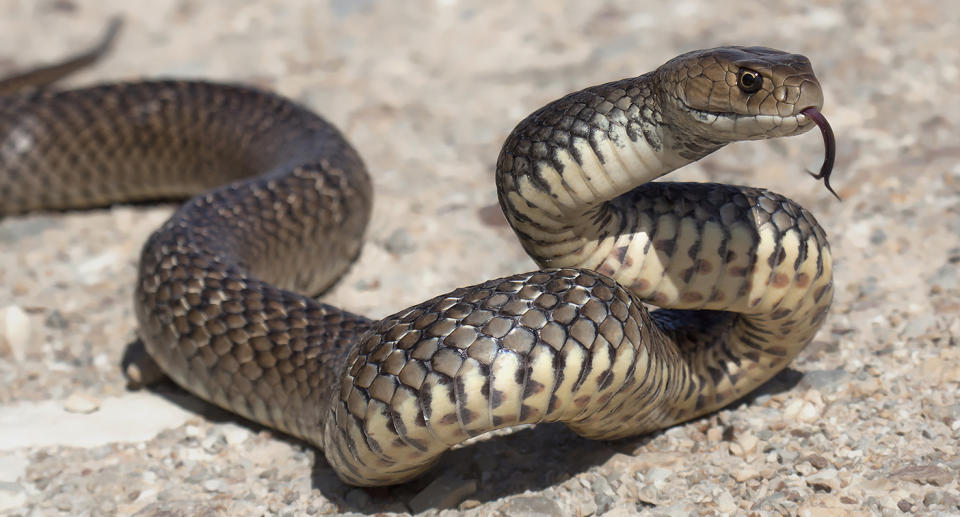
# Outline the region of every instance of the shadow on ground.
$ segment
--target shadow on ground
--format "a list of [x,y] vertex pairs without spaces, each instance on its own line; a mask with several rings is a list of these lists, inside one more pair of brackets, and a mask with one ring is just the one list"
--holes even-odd
[[[618,452],[630,452],[648,444],[657,434],[616,441],[595,441],[581,438],[559,422],[528,427],[524,426],[511,433],[492,437],[465,447],[447,452],[427,474],[410,482],[395,486],[356,489],[340,481],[319,450],[298,439],[280,434],[275,437],[298,447],[314,451],[314,464],[311,475],[313,487],[343,510],[367,513],[377,513],[409,507],[410,500],[437,479],[445,477],[476,481],[478,490],[469,497],[482,503],[525,492],[543,490],[602,464]],[[212,422],[234,422],[256,433],[266,428],[187,394],[167,378],[148,386],[151,391],[188,410],[202,415]],[[787,367],[772,379],[729,407],[733,409],[753,403],[758,397],[790,391],[803,379],[803,372]],[[137,342],[128,345],[127,355],[136,353]],[[367,497],[348,495],[357,490]]]

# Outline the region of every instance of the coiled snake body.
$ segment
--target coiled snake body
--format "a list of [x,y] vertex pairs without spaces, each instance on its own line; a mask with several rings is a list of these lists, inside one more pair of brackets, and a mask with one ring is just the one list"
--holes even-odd
[[[97,206],[127,201],[196,195],[151,236],[143,249],[135,298],[140,334],[151,356],[174,381],[203,399],[319,446],[343,481],[358,485],[395,484],[419,475],[450,447],[486,431],[522,423],[562,421],[584,437],[610,439],[646,433],[711,412],[739,398],[777,373],[810,341],[823,322],[832,298],[831,256],[824,233],[811,214],[785,197],[757,188],[650,181],[734,141],[799,134],[820,123],[821,90],[806,58],[768,49],[731,47],[685,53],[646,75],[588,88],[551,103],[523,120],[508,137],[497,163],[496,180],[501,206],[524,247],[542,269],[451,291],[376,322],[298,294],[320,292],[340,276],[359,252],[372,200],[370,179],[358,154],[330,124],[286,99],[249,88],[200,82],[140,82],[61,92],[29,91],[0,95],[0,214]],[[643,301],[669,309],[648,313]]]

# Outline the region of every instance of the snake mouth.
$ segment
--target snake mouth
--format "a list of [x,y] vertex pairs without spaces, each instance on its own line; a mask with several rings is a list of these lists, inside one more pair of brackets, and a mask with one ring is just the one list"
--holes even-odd
[[751,140],[794,135],[808,130],[811,126],[812,116],[804,111],[809,110],[817,110],[813,107],[809,107],[794,114],[784,116],[776,114],[744,114],[703,110],[691,106],[678,99],[680,105],[691,117],[699,122],[709,125],[713,131],[722,131],[732,133],[732,140]]
[[[815,179],[822,180],[828,191],[839,200],[842,200],[829,183],[835,160],[836,146],[834,134],[830,125],[817,106],[808,106],[792,115],[783,116],[768,114],[742,114],[701,110],[690,106],[678,99],[680,106],[694,119],[709,126],[715,130],[728,131],[736,135],[736,140],[760,139],[797,134],[810,129],[812,124],[819,128],[823,138],[825,149],[824,161],[818,173],[809,172]],[[743,127],[743,122],[749,122],[753,127],[753,131],[747,132],[748,128]]]

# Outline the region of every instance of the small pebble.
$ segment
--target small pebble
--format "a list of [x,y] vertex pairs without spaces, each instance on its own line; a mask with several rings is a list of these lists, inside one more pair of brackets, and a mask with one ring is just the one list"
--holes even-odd
[[820,390],[830,390],[837,389],[842,381],[850,377],[850,374],[840,367],[832,370],[815,370],[806,372],[801,381],[801,386],[809,388],[814,388]]
[[202,482],[202,486],[205,491],[210,492],[224,492],[226,484],[223,479],[209,479]]
[[64,400],[63,404],[64,410],[71,413],[84,414],[93,413],[99,409],[101,403],[99,399],[89,394],[82,392],[73,392],[68,398]]
[[[501,512],[505,515],[517,517],[550,517],[564,515],[563,509],[559,506],[557,502],[550,498],[542,496],[519,496],[509,499],[507,503],[501,507]],[[601,515],[602,511],[598,510]]]
[[226,424],[225,429],[223,429],[223,435],[228,445],[233,446],[241,444],[247,440],[252,435],[248,429],[232,424]]
[[942,504],[948,508],[952,510],[960,510],[960,495],[952,493],[945,493],[942,497]]
[[620,503],[602,514],[603,517],[635,517],[637,514],[637,510],[635,505],[629,505],[625,503]]
[[723,491],[717,499],[717,509],[721,512],[728,514],[732,514],[734,512],[738,509],[733,498],[729,492]]
[[29,317],[23,309],[14,305],[0,309],[0,355],[5,355],[17,362],[24,361],[31,338],[32,332]]
[[477,482],[472,479],[461,479],[455,476],[448,475],[437,478],[409,501],[409,508],[417,513],[431,508],[440,509],[452,508],[477,491]]
[[605,477],[599,477],[594,480],[591,487],[594,493],[594,498],[597,508],[597,513],[602,514],[608,511],[614,504],[616,499],[613,491]]
[[786,419],[807,423],[811,423],[818,420],[820,416],[820,409],[811,401],[800,399],[793,399],[785,408],[783,414]]
[[738,437],[737,442],[740,446],[742,450],[742,455],[746,456],[756,452],[759,441],[757,436],[749,432],[745,432]]
[[783,418],[791,420],[795,420],[800,413],[803,407],[804,401],[801,399],[793,399],[784,407],[783,412]]
[[60,311],[54,309],[50,312],[45,320],[44,324],[49,328],[61,330],[67,328],[69,324]]
[[223,449],[227,444],[225,437],[218,432],[214,432],[203,439],[199,446],[206,452],[212,454],[216,454],[223,450]]
[[652,483],[655,483],[666,480],[674,474],[671,470],[664,468],[659,467],[655,467],[648,470],[645,475],[645,480]]
[[707,439],[714,442],[718,442],[722,440],[723,434],[723,430],[719,427],[711,427],[706,434]]
[[800,474],[804,476],[808,476],[814,473],[816,470],[809,462],[804,461],[795,465],[794,469]]
[[882,228],[875,228],[873,232],[871,233],[870,238],[870,242],[875,245],[879,245],[884,243],[887,239],[887,235]]
[[841,488],[837,470],[832,468],[826,468],[805,477],[805,483],[816,491],[836,493]]
[[952,482],[954,478],[954,474],[945,468],[933,465],[913,465],[898,470],[887,476],[892,479],[898,479],[910,481],[920,484],[927,484],[940,487],[945,486]]
[[758,470],[751,467],[745,467],[738,470],[734,473],[734,479],[738,482],[743,482],[760,476],[760,472]]
[[598,506],[596,502],[596,497],[591,498],[584,498],[584,499],[579,506],[578,511],[579,515],[587,516],[596,514],[598,510]]
[[940,504],[943,500],[943,493],[939,491],[931,491],[926,494],[923,499],[923,504],[926,506],[930,506]]
[[408,231],[402,228],[400,228],[391,233],[384,242],[383,246],[390,254],[399,255],[411,252],[416,249],[416,244]]
[[817,454],[811,454],[804,457],[803,460],[808,462],[814,467],[818,469],[822,469],[830,465],[829,461],[821,455]]

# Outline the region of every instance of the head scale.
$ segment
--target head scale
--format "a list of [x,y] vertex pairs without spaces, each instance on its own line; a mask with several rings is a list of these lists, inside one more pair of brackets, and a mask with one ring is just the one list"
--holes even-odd
[[662,104],[666,117],[678,124],[684,124],[684,129],[724,143],[739,140],[771,138],[801,133],[816,125],[802,111],[810,107],[819,110],[823,101],[822,91],[808,59],[804,56],[761,47],[723,47],[686,53],[671,60],[656,70],[661,86]]

